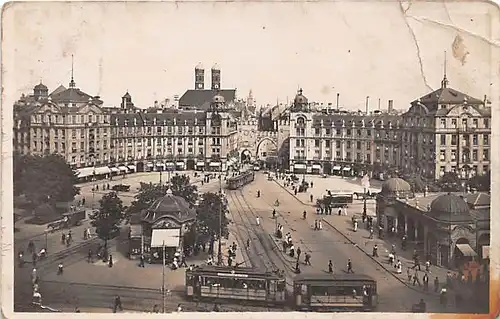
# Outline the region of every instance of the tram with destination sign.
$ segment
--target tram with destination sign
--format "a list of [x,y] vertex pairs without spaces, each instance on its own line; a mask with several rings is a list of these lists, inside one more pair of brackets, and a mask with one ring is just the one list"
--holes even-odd
[[186,272],[185,277],[186,282],[185,287],[186,298],[203,301],[227,301],[242,302],[254,304],[280,306],[284,307],[287,299],[286,292],[286,282],[285,277],[282,273],[276,272],[264,272],[251,268],[233,268],[203,265],[203,266],[190,267]]
[[231,177],[227,179],[227,188],[231,190],[235,190],[238,189],[251,182],[254,181],[255,176],[254,172],[249,170],[250,171],[243,172],[237,176]]
[[375,311],[377,307],[377,284],[375,280],[369,276],[361,274],[303,274],[295,276],[293,285],[294,305],[297,310],[302,311]]

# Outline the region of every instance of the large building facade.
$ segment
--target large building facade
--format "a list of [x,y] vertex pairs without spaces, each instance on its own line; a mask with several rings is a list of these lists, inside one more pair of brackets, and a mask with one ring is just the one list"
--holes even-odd
[[[466,178],[487,173],[490,169],[491,117],[491,109],[486,100],[479,100],[447,87],[448,82],[445,76],[441,84],[441,88],[411,103],[410,109],[401,116],[392,112],[352,113],[333,112],[328,110],[320,111],[312,110],[307,99],[300,90],[296,96],[290,115],[290,151],[289,155],[290,169],[298,173],[324,173],[353,174],[354,170],[360,173],[371,172],[378,167],[384,171],[392,169],[410,173],[417,172],[426,177],[437,180],[447,172],[453,172],[462,178]],[[392,101],[389,101],[389,111],[393,108]]]

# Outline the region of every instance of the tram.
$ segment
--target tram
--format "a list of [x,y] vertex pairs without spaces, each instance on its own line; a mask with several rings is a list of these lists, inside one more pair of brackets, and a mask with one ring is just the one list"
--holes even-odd
[[247,184],[253,181],[254,181],[255,176],[254,172],[249,170],[249,171],[244,172],[239,175],[232,177],[227,180],[227,188],[233,190],[234,190],[238,189]]
[[286,301],[286,281],[283,275],[276,273],[264,272],[251,268],[234,268],[203,265],[191,268],[186,271],[186,289],[185,293],[187,298],[195,300],[218,301],[225,301],[246,302],[255,304],[279,306],[285,307]]
[[328,274],[304,274],[295,276],[293,285],[294,305],[297,310],[304,311],[375,311],[377,306],[377,284],[375,280],[367,275],[359,274],[338,274],[334,275]]

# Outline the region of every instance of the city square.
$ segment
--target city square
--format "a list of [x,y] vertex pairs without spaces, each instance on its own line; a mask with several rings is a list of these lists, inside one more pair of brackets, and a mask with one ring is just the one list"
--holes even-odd
[[[49,312],[81,313],[282,312],[490,313],[490,266],[493,147],[495,93],[480,61],[463,62],[457,53],[465,35],[442,34],[444,45],[426,48],[425,59],[408,63],[397,60],[392,45],[371,50],[394,64],[362,57],[371,45],[339,40],[337,46],[319,45],[302,34],[294,45],[265,37],[277,30],[247,11],[248,37],[269,41],[282,49],[259,54],[264,63],[246,64],[251,52],[270,48],[263,44],[252,46],[240,39],[226,48],[216,39],[200,45],[202,37],[190,31],[175,41],[187,49],[163,48],[164,37],[151,33],[133,47],[108,46],[113,58],[102,50],[97,60],[74,47],[64,49],[64,55],[53,61],[22,58],[29,70],[14,62],[20,77],[8,85],[13,120],[7,148],[13,176],[13,198],[12,224],[13,311],[17,313]],[[362,36],[329,18],[337,10],[327,4],[324,11],[306,5],[339,34]],[[236,17],[210,21],[229,37],[229,26],[244,27]],[[389,11],[372,8],[379,13],[364,16],[381,28]],[[160,21],[173,21],[176,15],[159,9],[148,12]],[[131,57],[126,68],[117,55],[136,50],[141,59]],[[101,29],[102,37],[111,43],[112,26]],[[423,63],[434,71],[423,77]],[[130,12],[122,14],[124,21],[132,21]],[[161,48],[153,54],[145,46]],[[298,9],[291,9],[300,22]],[[282,26],[278,18],[271,26]],[[163,62],[160,76],[156,66]],[[199,46],[209,48],[200,54]],[[46,56],[54,54],[47,46]]]

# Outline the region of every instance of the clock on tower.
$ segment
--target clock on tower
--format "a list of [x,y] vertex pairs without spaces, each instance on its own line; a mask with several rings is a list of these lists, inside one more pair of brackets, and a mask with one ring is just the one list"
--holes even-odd
[[198,83],[198,89],[202,89],[203,88],[203,84],[202,83]]

